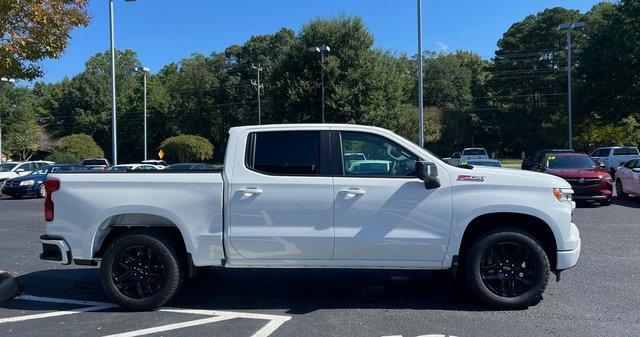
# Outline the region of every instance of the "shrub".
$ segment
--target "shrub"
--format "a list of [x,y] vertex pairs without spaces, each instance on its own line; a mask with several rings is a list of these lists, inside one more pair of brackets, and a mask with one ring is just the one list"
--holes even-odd
[[91,136],[84,134],[73,134],[59,139],[54,151],[47,159],[59,163],[78,163],[87,158],[96,157],[104,157],[104,152],[96,143]]
[[214,149],[213,145],[204,137],[193,135],[178,135],[180,136],[171,137],[166,139],[161,143],[160,148],[166,153],[167,157],[182,162],[199,161],[203,161],[213,157]]

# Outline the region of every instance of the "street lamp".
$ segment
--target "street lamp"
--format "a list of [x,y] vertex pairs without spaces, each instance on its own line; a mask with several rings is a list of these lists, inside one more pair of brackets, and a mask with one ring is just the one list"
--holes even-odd
[[568,145],[569,149],[573,149],[572,142],[572,76],[571,72],[572,68],[572,56],[571,35],[571,31],[575,29],[580,29],[586,26],[584,22],[576,22],[574,23],[566,23],[560,24],[557,28],[557,30],[562,31],[566,31],[566,35],[568,52],[567,60],[568,92],[568,134],[569,140]]
[[419,122],[419,143],[420,147],[424,147],[424,115],[423,92],[424,91],[423,84],[423,72],[422,37],[422,0],[417,0],[418,38],[418,69],[419,73],[418,78],[418,88]]
[[[117,136],[116,113],[116,95],[115,72],[115,48],[114,25],[114,9],[113,0],[109,0],[110,41],[111,61],[112,102],[112,137],[113,165],[117,165]],[[125,0],[125,2],[134,2],[137,0]]]
[[324,90],[324,53],[330,51],[330,47],[325,45],[314,47],[309,47],[308,50],[309,52],[320,53],[321,59],[321,107],[322,123],[326,122],[325,121],[324,102],[324,95],[325,97]]
[[148,67],[136,67],[132,70],[135,72],[141,72],[143,75],[143,98],[144,120],[144,160],[147,160],[147,152],[148,154],[147,147],[147,75],[150,70]]
[[[3,157],[2,146],[2,126],[1,113],[0,116],[0,164],[2,164]],[[16,80],[12,78],[10,78],[2,77],[1,79],[0,77],[0,81],[5,82],[11,83],[15,83]]]

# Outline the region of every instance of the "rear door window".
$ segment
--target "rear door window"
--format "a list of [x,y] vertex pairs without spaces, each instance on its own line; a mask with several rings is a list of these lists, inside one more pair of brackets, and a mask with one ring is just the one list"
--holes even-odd
[[274,175],[304,175],[317,176],[330,174],[330,162],[328,156],[328,133],[324,136],[321,131],[275,131],[273,132],[258,132],[250,134],[249,146],[254,148],[248,148],[247,167],[258,172]]

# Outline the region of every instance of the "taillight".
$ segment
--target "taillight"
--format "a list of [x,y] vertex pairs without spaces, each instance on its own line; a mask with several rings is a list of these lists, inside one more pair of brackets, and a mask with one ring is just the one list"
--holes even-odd
[[45,188],[46,192],[45,203],[44,202],[45,220],[48,221],[52,221],[54,218],[54,204],[52,200],[52,193],[56,191],[60,188],[60,180],[54,179],[47,179],[44,183]]

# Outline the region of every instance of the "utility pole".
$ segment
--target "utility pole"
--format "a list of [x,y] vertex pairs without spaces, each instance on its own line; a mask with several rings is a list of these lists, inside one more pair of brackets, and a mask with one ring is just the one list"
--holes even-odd
[[324,53],[330,52],[330,47],[325,45],[321,46],[307,48],[309,52],[313,52],[320,53],[321,59],[321,107],[322,123],[325,123],[325,102],[324,104],[325,99],[324,76],[325,71],[324,64]]
[[[1,113],[0,116],[0,164],[2,164],[3,153],[2,150],[2,126]],[[2,77],[1,79],[0,77],[0,81],[5,82],[11,83],[15,83],[15,79],[11,78]]]
[[253,63],[251,67],[257,71],[257,81],[255,80],[251,80],[251,84],[256,87],[257,91],[258,105],[258,125],[261,125],[261,90],[263,90],[264,86],[264,85],[260,83],[260,73],[263,69],[259,63],[256,67]]
[[571,35],[571,31],[575,29],[580,29],[586,26],[584,22],[576,22],[574,23],[565,23],[558,26],[557,29],[561,31],[566,31],[566,36],[568,52],[567,59],[568,99],[568,148],[573,150],[572,137],[572,131],[573,123],[572,119],[573,115],[572,106],[572,54]]
[[420,147],[424,147],[424,121],[423,86],[423,75],[422,34],[422,0],[417,0],[418,33],[418,67],[419,71],[418,80],[418,88],[419,92],[418,94],[419,116],[419,143]]
[[148,67],[136,67],[132,70],[135,72],[141,72],[143,75],[143,98],[144,120],[144,160],[147,160],[148,153],[147,144],[148,144],[147,137],[147,75],[150,70]]

